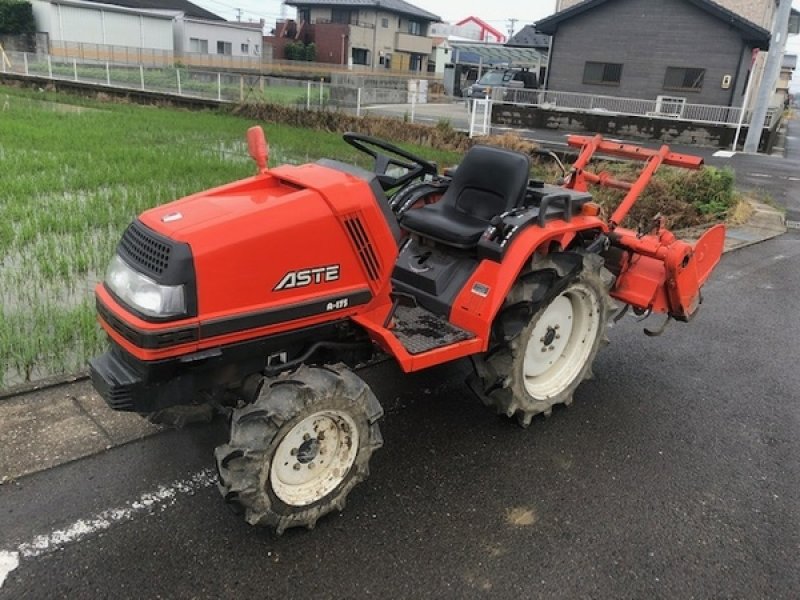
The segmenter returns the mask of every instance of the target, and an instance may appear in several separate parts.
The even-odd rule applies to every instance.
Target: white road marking
[[[0,551],[0,588],[1,588],[8,574],[14,570],[19,564],[19,552],[12,552]]]
[[[715,157],[719,157],[730,158],[734,156],[735,156],[736,152],[723,150],[719,150],[712,155]]]
[[[88,536],[107,530],[118,524],[129,521],[140,514],[153,513],[157,510],[162,510],[174,504],[180,495],[190,495],[201,489],[214,485],[217,479],[215,471],[209,468],[198,472],[186,479],[178,480],[143,494],[138,498],[122,506],[102,511],[86,519],[79,519],[63,529],[55,530],[47,534],[36,536],[29,542],[20,544],[16,549],[9,551],[0,551],[0,588],[9,573],[18,567],[20,559],[34,558],[61,550],[67,546],[81,541]]]
[[[771,178],[772,176],[768,174],[756,173],[749,173],[748,175],[752,177],[767,178]]]

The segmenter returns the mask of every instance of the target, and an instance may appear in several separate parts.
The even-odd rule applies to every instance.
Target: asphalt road
[[[660,339],[645,338],[641,324],[627,317],[609,333],[613,343],[599,354],[595,379],[579,387],[575,404],[523,430],[483,408],[464,386],[465,362],[406,377],[387,362],[363,373],[388,411],[383,426],[386,446],[374,456],[372,476],[352,493],[345,513],[321,519],[314,531],[290,530],[282,538],[248,526],[224,508],[208,469],[213,446],[225,438],[221,424],[164,433],[0,487],[0,560],[20,559],[0,589],[0,598],[350,598],[373,597],[406,598],[795,598],[800,597],[800,423],[797,308],[800,295],[800,233],[793,233],[728,255],[706,288],[704,307],[691,325],[673,324]]]

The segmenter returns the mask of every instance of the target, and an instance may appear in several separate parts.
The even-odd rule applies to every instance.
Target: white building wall
[[[34,0],[33,8],[37,31],[48,33],[50,40],[57,41],[135,47],[173,51],[172,17],[157,17],[130,11],[111,10],[107,8],[71,5]]]
[[[231,56],[238,57],[246,56],[253,57],[261,57],[262,47],[262,34],[258,29],[240,26],[233,23],[206,21],[184,18],[176,26],[176,52],[191,53],[190,39],[206,40],[208,44],[208,54],[213,55],[219,54],[218,49],[218,42],[231,43]],[[243,50],[243,45],[247,45],[247,51]]]

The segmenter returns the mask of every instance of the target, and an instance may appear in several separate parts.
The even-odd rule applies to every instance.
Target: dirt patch
[[[510,525],[516,527],[526,527],[534,525],[538,520],[538,516],[535,509],[526,507],[513,507],[506,510],[506,522]]]

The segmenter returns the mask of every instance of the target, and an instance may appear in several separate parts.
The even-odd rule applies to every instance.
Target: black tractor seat
[[[509,150],[486,146],[474,146],[467,153],[455,173],[452,181],[439,202],[407,211],[400,219],[401,226],[409,232],[455,248],[474,248],[494,217],[520,206],[525,198],[530,168],[530,160],[527,155]]]

